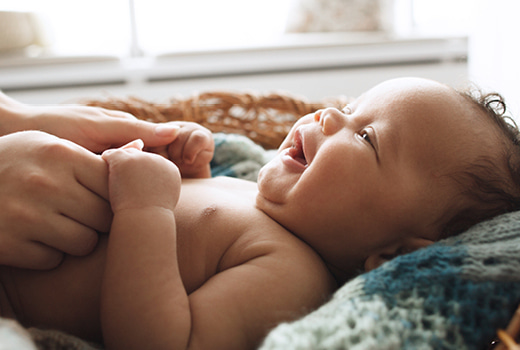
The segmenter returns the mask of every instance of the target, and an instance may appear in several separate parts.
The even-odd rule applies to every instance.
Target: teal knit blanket
[[[501,216],[473,227],[462,235],[445,240],[413,253],[399,257],[368,273],[361,275],[338,290],[329,302],[311,314],[291,324],[282,324],[272,331],[263,344],[261,350],[342,349],[485,349],[496,335],[496,329],[505,328],[520,302],[520,211]]]
[[[212,176],[226,176],[239,178],[252,181],[256,181],[260,168],[264,165],[276,154],[276,150],[266,150],[248,138],[244,136],[233,134],[216,133],[213,135],[215,143],[215,151],[214,156],[211,162],[211,166]]]

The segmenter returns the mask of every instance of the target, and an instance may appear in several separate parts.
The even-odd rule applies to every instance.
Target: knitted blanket
[[[329,302],[314,312],[297,321],[280,325],[271,332],[261,346],[261,350],[352,349],[483,349],[494,337],[498,328],[505,328],[520,301],[520,211],[502,216],[475,226],[460,236],[450,238],[413,253],[399,257],[370,272],[356,278],[338,290]],[[236,135],[215,134],[216,149],[212,165],[212,175],[223,175],[255,180],[260,167],[274,155],[272,151],[267,152],[245,137]],[[93,345],[59,332],[30,329],[26,336],[31,337],[39,349],[74,349],[93,350]],[[14,331],[0,322],[0,348],[9,348],[6,343],[25,331],[18,328]],[[35,349],[30,345],[12,347],[19,349]]]
[[[501,216],[475,226],[460,236],[450,238],[413,253],[399,257],[368,273],[362,275],[343,286],[326,305],[300,320],[290,324],[282,324],[272,331],[263,344],[261,350],[344,349],[484,349],[493,340],[497,329],[506,327],[520,301],[520,211]]]
[[[211,162],[212,176],[226,176],[239,178],[252,181],[256,181],[260,168],[268,162],[276,154],[276,150],[266,150],[246,137],[241,135],[234,134],[214,133],[215,149],[214,157]]]

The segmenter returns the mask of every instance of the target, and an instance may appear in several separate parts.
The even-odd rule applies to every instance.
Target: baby
[[[43,271],[3,268],[0,273],[0,307],[3,316],[14,318],[24,325],[60,329],[86,339],[104,343],[107,349],[254,349],[277,323],[298,318],[321,305],[340,284],[360,272],[373,269],[395,256],[421,248],[498,213],[517,209],[519,200],[518,167],[520,160],[515,131],[491,108],[488,100],[479,100],[429,80],[408,78],[387,81],[370,90],[341,110],[328,108],[303,117],[296,123],[280,147],[277,157],[261,170],[257,183],[230,178],[186,179],[208,175],[213,146],[210,133],[196,124],[182,123],[176,142],[168,148],[154,150],[175,160],[176,164],[156,154],[141,151],[140,141],[102,153],[109,170],[108,186],[113,218],[110,234],[102,237],[93,254],[82,258],[68,256],[55,270]]]

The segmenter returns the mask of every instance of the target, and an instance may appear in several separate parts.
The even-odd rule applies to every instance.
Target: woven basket
[[[262,94],[239,93],[216,91],[196,94],[189,98],[172,98],[166,103],[156,103],[133,97],[111,97],[104,99],[82,101],[83,104],[128,112],[140,119],[155,122],[182,121],[190,121],[199,123],[214,132],[238,133],[246,136],[267,149],[277,148],[283,140],[296,120],[302,116],[322,108],[331,107],[343,108],[351,99],[342,96],[340,97],[325,99],[317,102],[309,102],[304,99],[281,93]]]

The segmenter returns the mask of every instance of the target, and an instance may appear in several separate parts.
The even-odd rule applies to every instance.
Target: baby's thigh
[[[11,268],[8,272],[4,271],[2,278],[7,295],[17,320],[26,327],[37,327],[58,329],[85,339],[97,341],[101,341],[101,334],[99,316],[99,300],[102,275],[105,261],[106,239],[102,238],[94,252],[86,257],[77,257],[67,256],[57,268],[45,271],[18,269]]]

